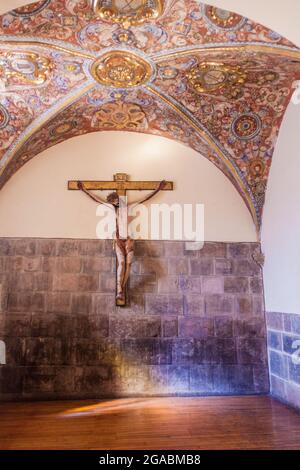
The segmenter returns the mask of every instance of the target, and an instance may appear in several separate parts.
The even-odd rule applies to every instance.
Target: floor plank
[[[0,449],[177,449],[300,449],[300,413],[268,397],[218,397],[214,398],[147,398],[92,401],[73,401],[22,403],[0,403]]]

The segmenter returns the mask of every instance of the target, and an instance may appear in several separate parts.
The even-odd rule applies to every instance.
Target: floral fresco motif
[[[41,56],[33,52],[26,52],[6,51],[0,57],[0,82],[3,88],[7,90],[18,89],[18,88],[23,89],[27,86],[38,85],[42,85],[48,78],[52,69],[52,65],[49,59]]]
[[[3,107],[5,106],[0,105],[0,129],[1,129],[5,128],[9,121],[10,117],[8,111]]]
[[[150,133],[177,140],[194,149],[213,163],[229,178],[243,198],[259,231],[266,189],[274,148],[282,120],[293,91],[293,82],[300,79],[300,50],[285,38],[263,26],[237,14],[204,4],[196,0],[129,0],[96,1],[84,0],[43,0],[4,14],[0,19],[0,187],[4,184],[15,171],[40,152],[69,138],[103,130],[121,130]]]
[[[45,8],[49,5],[51,0],[42,0],[35,3],[31,3],[28,5],[22,6],[16,9],[11,12],[12,15],[18,17],[26,18],[39,13]]]
[[[137,130],[143,123],[147,123],[145,114],[142,110],[140,106],[130,103],[107,103],[102,106],[100,110],[96,112],[92,119],[92,127],[97,127],[104,130],[107,129],[114,129],[119,130],[123,129],[128,130]]]

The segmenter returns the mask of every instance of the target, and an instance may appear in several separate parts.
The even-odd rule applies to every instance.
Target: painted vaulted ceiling
[[[240,193],[248,207],[259,231],[267,182],[274,148],[283,116],[294,90],[293,83],[300,78],[300,49],[274,32],[239,15],[200,3],[196,0],[42,0],[0,16],[0,187],[23,165],[47,148],[74,136],[105,130],[122,130],[155,134],[178,140],[191,147],[214,163],[232,182]]]

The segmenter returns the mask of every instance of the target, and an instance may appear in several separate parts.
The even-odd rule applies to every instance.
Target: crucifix
[[[164,180],[160,182],[154,181],[129,181],[128,175],[124,173],[117,173],[114,177],[114,181],[68,181],[68,190],[81,190],[93,200],[99,204],[103,204],[113,210],[115,214],[116,224],[116,231],[114,243],[114,250],[116,255],[117,271],[116,306],[126,306],[126,289],[134,254],[134,242],[128,235],[128,208],[134,206],[147,202],[160,191],[173,190],[173,183]],[[148,190],[152,191],[146,197],[127,205],[127,192],[132,190],[143,191]],[[91,192],[89,192],[95,190],[112,190],[105,200]]]

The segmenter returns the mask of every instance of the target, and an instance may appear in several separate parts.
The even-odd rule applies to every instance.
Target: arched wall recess
[[[98,2],[95,14],[89,1],[43,0],[3,15],[0,19],[0,182],[1,186],[26,162],[45,149],[71,137],[101,130],[121,130],[150,133],[167,137],[183,142],[209,159],[229,178],[242,196],[252,215],[256,228],[260,230],[265,193],[274,147],[283,116],[292,94],[294,81],[300,78],[300,51],[296,46],[272,31],[239,15],[191,0],[153,1],[153,17],[143,17],[141,3],[138,22],[136,12],[119,11],[114,15],[101,15],[102,1]]]

